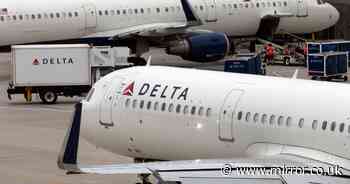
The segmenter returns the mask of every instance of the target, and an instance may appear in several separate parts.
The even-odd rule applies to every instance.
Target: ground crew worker
[[[266,49],[266,58],[267,64],[272,64],[272,62],[274,58],[274,53],[275,51],[272,45],[273,44],[268,44],[267,48]]]

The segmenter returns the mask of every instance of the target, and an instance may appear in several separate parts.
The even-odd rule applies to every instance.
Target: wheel
[[[311,79],[312,80],[316,80],[318,78],[316,76],[312,76]]]
[[[285,65],[289,66],[290,64],[290,58],[286,57],[284,59],[284,65]]]
[[[39,95],[41,100],[42,100],[43,103],[48,104],[54,104],[57,100],[58,97],[56,93],[50,90],[45,90],[47,91],[44,91]]]
[[[129,57],[128,60],[129,63],[132,63],[136,66],[143,66],[147,64],[147,62],[144,58],[140,57]]]

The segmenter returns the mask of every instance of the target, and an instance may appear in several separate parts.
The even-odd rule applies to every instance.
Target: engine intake
[[[219,60],[225,57],[228,53],[230,49],[230,41],[225,33],[203,33],[198,35],[197,35],[186,38],[184,40],[178,41],[173,44],[166,49],[167,54],[175,55],[180,56],[184,59],[187,60],[199,62],[210,62]]]

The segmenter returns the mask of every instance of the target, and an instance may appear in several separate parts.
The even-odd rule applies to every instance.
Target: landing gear
[[[138,177],[141,181],[141,182],[135,184],[152,184],[150,181],[150,176],[152,175],[148,174],[139,174]]]
[[[144,58],[140,57],[129,57],[128,60],[128,62],[134,64],[136,66],[143,66],[147,64],[147,62]]]

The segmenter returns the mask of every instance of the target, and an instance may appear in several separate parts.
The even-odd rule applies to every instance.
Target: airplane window
[[[33,14],[31,15],[32,19],[35,19],[35,15]]]
[[[103,14],[101,10],[99,10],[99,15],[102,16]]]
[[[271,115],[270,118],[270,123],[271,125],[275,124],[276,115],[275,117],[275,115]]]
[[[151,108],[152,102],[150,101],[148,101],[147,105],[147,109],[150,110]]]
[[[288,3],[286,1],[283,3],[285,7],[287,7]]]
[[[250,121],[251,113],[249,112],[248,111],[245,118],[246,122],[249,122]]]
[[[323,121],[322,128],[324,130],[326,130],[327,126],[327,121]]]
[[[335,131],[336,127],[336,122],[333,121],[331,125],[331,131]]]
[[[17,18],[15,14],[13,17],[14,22],[15,21],[16,21]]]
[[[272,3],[273,7],[276,7],[276,2],[274,2]]]
[[[312,127],[315,131],[317,129],[318,125],[318,121],[316,120],[314,120],[312,124]]]
[[[165,111],[166,107],[166,103],[162,103],[161,111]]]
[[[140,109],[142,109],[144,108],[144,100],[141,100],[140,103],[140,107],[139,105]]]
[[[198,112],[199,116],[203,116],[204,112],[204,107],[200,107]]]
[[[191,110],[191,114],[194,115],[196,111],[196,107],[194,106],[192,106]]]
[[[105,10],[105,14],[106,16],[110,14],[109,13],[108,10]]]
[[[237,9],[238,8],[237,4],[234,4],[234,8]]]
[[[125,103],[125,107],[128,108],[130,105],[130,99],[128,99],[130,98],[126,99]]]
[[[41,16],[43,15],[39,14],[37,15],[38,19],[41,19],[43,17]]]
[[[142,13],[144,13],[144,9],[142,8],[140,9],[140,13],[144,14]]]
[[[283,125],[284,117],[283,116],[279,116],[278,121],[278,125],[281,126]]]
[[[174,108],[174,105],[171,103],[168,108],[169,113],[170,112],[173,112]]]
[[[56,17],[59,18],[60,18],[60,13],[56,13]]]
[[[4,21],[4,17],[2,16],[0,16],[0,20],[3,21]]]
[[[184,114],[188,114],[189,112],[189,106],[187,105],[185,105],[183,111]]]
[[[299,124],[298,124],[300,128],[302,128],[304,124],[304,119],[302,117],[299,121]]]
[[[157,13],[161,12],[160,11],[160,8],[156,8]]]
[[[199,6],[201,11],[205,10],[203,9],[205,8],[201,5]]]
[[[120,10],[118,10],[116,11],[117,15],[120,15]]]
[[[206,116],[209,117],[211,115],[212,109],[210,108],[208,108],[206,112]]]
[[[241,110],[238,114],[237,119],[240,120],[242,119],[243,112]]]
[[[72,17],[72,13],[70,11],[68,14],[69,17]]]
[[[138,13],[138,9],[134,9],[134,13],[137,14]]]
[[[79,16],[78,12],[74,12],[74,16],[77,17]]]
[[[260,4],[258,3],[256,3],[256,7],[259,8],[260,6]]]
[[[179,103],[176,107],[176,113],[180,113],[181,111],[181,105]]]
[[[54,14],[52,13],[50,13],[50,17],[53,18],[54,18]]]
[[[110,13],[113,17],[115,14],[115,10],[110,10]]]
[[[263,124],[267,123],[267,115],[265,114],[263,114],[261,120],[261,121]]]
[[[344,122],[343,124],[342,122],[339,128],[339,130],[341,133],[344,132],[345,126]]]
[[[137,106],[137,100],[135,98],[133,101],[132,107],[135,109]]]
[[[259,119],[259,114],[257,113],[255,113],[254,118],[253,118],[255,123],[257,123]]]
[[[291,127],[292,125],[292,118],[290,117],[288,117],[286,123],[288,127]]]
[[[156,102],[154,104],[154,111],[158,111],[159,104],[160,103]]]
[[[245,5],[245,8],[249,8],[249,4],[247,2]]]
[[[123,14],[126,15],[126,10],[123,10]]]
[[[168,12],[169,10],[167,6],[165,9],[165,12]]]

